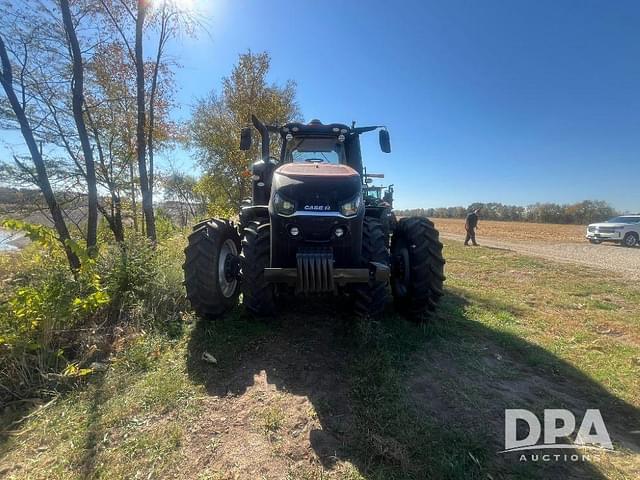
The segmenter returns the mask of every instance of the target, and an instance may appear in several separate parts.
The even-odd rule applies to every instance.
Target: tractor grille
[[[300,293],[320,293],[333,292],[335,288],[333,277],[333,269],[334,259],[331,249],[306,249],[297,253],[297,281],[296,290]]]

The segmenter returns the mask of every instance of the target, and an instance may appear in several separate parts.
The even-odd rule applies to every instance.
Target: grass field
[[[5,426],[0,452],[0,475],[9,478],[42,478],[361,479],[640,478],[640,287],[620,281],[605,273],[584,272],[578,267],[534,259],[503,250],[463,248],[459,242],[446,241],[447,274],[446,293],[436,320],[426,327],[409,324],[391,312],[379,322],[355,323],[340,305],[325,301],[292,301],[277,320],[267,324],[253,321],[238,311],[216,324],[187,323],[172,337],[140,334],[114,355],[109,370],[76,390],[34,411],[22,422]],[[516,454],[502,455],[504,408],[525,408],[541,413],[544,408],[570,408],[580,419],[586,408],[600,408],[615,447],[614,453],[590,453],[588,462],[521,463]],[[204,351],[216,357],[215,365],[202,360]]]
[[[557,243],[561,242],[584,243],[586,227],[581,225],[548,224],[521,222],[488,221],[480,218],[478,235],[482,237],[490,237],[507,241]],[[464,219],[447,219],[435,218],[434,222],[439,230],[444,233],[465,235]]]

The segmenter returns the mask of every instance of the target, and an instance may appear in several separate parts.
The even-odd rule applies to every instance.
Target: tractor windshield
[[[297,163],[324,163],[337,164],[344,163],[344,151],[343,144],[338,142],[335,138],[327,138],[299,137],[288,142],[285,161]]]
[[[365,187],[364,194],[365,197],[369,197],[374,200],[378,200],[382,199],[382,192],[381,194],[382,189],[377,187]]]

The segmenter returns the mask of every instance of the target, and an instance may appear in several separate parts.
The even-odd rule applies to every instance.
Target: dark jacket
[[[465,227],[468,229],[474,229],[477,227],[478,221],[478,216],[477,214],[472,212],[473,213],[468,214],[466,218]]]

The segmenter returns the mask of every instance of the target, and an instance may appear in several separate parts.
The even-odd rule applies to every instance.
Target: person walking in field
[[[473,245],[477,246],[475,234],[475,230],[478,224],[478,213],[480,212],[480,208],[477,208],[467,215],[465,223],[466,236],[464,245],[468,247],[468,243],[471,239]]]

